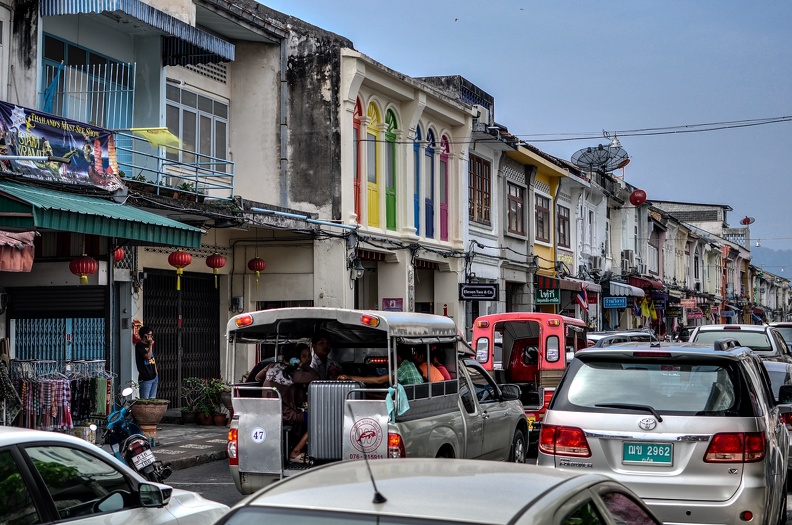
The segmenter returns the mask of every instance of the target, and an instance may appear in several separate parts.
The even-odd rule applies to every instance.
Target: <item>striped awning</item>
[[[611,281],[609,287],[611,296],[622,296],[643,297],[645,294],[643,290],[639,288],[630,285],[626,283]]]
[[[40,0],[39,13],[41,17],[86,14],[105,14],[131,17],[159,31],[163,36],[162,56],[164,65],[191,65],[235,61],[235,48],[234,44],[191,25],[151,6],[140,0]]]

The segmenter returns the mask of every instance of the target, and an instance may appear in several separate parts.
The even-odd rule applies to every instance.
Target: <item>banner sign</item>
[[[68,163],[40,160],[5,159],[0,162],[4,171],[41,181],[92,186],[111,192],[123,187],[119,174],[114,135],[111,131],[51,114],[0,101],[0,154],[11,156],[57,157],[69,159]]]
[[[671,317],[681,317],[683,314],[683,310],[680,304],[672,304],[667,306],[665,310],[665,315]]]
[[[688,311],[687,312],[687,318],[690,319],[702,319],[704,316],[703,312],[699,309],[695,308]]]
[[[681,298],[680,303],[683,308],[688,309],[696,308],[696,300],[694,299],[682,299]]]

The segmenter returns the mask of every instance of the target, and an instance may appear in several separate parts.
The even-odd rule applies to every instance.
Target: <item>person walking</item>
[[[143,399],[156,398],[158,385],[158,373],[155,359],[153,351],[154,342],[152,329],[147,326],[141,326],[138,332],[140,340],[135,346],[135,355],[138,372],[138,379],[140,398]]]

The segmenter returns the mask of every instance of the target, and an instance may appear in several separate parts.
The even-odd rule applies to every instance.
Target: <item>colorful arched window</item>
[[[386,113],[385,121],[386,125],[385,136],[385,186],[386,208],[386,228],[390,230],[396,230],[396,205],[397,201],[396,196],[397,150],[397,137],[396,133],[398,126],[394,111],[389,109]]]
[[[440,240],[444,241],[448,241],[449,235],[449,195],[449,163],[450,143],[447,135],[442,135],[440,143],[439,188],[439,192],[438,196],[440,213]]]
[[[421,204],[420,200],[421,194],[421,146],[422,132],[419,125],[416,130],[413,148],[414,152],[414,226],[416,231],[416,235],[420,235],[421,231],[420,227],[421,223],[420,219],[421,211]]]
[[[427,133],[425,154],[424,156],[426,184],[425,210],[426,238],[434,238],[434,207],[435,185],[435,149],[436,147],[434,131],[430,129]]]
[[[372,102],[368,105],[367,114],[369,121],[366,130],[367,172],[367,214],[369,226],[380,227],[379,185],[380,181],[380,164],[378,142],[379,126],[382,121],[380,111],[376,104]]]
[[[362,106],[360,99],[357,98],[353,115],[353,150],[352,154],[353,164],[354,188],[354,213],[356,214],[358,223],[361,221],[361,179],[362,179],[360,158],[361,150],[361,128]]]

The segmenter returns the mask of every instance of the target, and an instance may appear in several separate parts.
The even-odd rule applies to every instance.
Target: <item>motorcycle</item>
[[[104,443],[110,445],[113,454],[149,481],[161,482],[168,478],[172,472],[170,464],[164,464],[155,458],[149,441],[132,418],[131,409],[137,399],[132,398],[133,389],[128,387],[121,391],[123,402],[119,408],[115,408],[108,416],[103,436]]]

